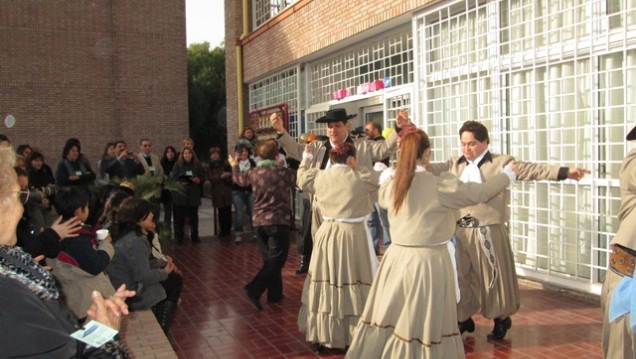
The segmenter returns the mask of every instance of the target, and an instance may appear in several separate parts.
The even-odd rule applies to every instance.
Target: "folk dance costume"
[[[471,317],[479,311],[484,317],[495,320],[495,330],[489,335],[489,339],[502,339],[511,324],[510,316],[520,309],[520,295],[513,254],[511,248],[506,224],[509,219],[508,205],[509,201],[509,191],[503,191],[485,203],[464,207],[459,212],[459,216],[467,216],[464,221],[459,220],[455,236],[457,268],[461,299],[457,307],[457,314],[460,324],[470,322],[472,326],[465,329],[472,332],[474,327]],[[432,164],[426,168],[436,175],[447,171],[459,177],[464,182],[487,183],[497,176],[503,166],[515,158],[508,155],[495,155],[487,150],[472,163],[464,157],[454,158],[444,163]],[[562,180],[567,178],[569,168],[525,162],[517,162],[520,171],[516,181],[547,180]]]
[[[602,287],[601,304],[604,315],[603,320],[602,342],[604,358],[636,358],[636,338],[634,334],[636,327],[636,284],[633,278],[636,261],[636,151],[635,148],[624,159],[620,173],[621,206],[618,217],[620,221],[619,229],[610,243],[611,247],[608,270]],[[635,139],[628,135],[627,140]]]
[[[347,353],[347,358],[464,358],[463,344],[457,326],[456,304],[459,298],[453,252],[454,248],[449,239],[455,231],[455,209],[486,201],[502,190],[510,181],[508,176],[501,174],[485,185],[463,184],[454,176],[447,173],[437,177],[426,172],[423,167],[418,166],[407,195],[398,213],[393,210],[393,169],[387,170],[382,175],[379,196],[380,205],[388,209],[393,244],[384,256],[374,282],[352,344]]]
[[[310,160],[304,159],[298,171],[298,184],[304,191],[315,193],[314,202],[322,215],[322,223],[315,235],[312,258],[304,285],[297,325],[300,331],[306,334],[306,340],[331,348],[344,348],[351,344],[353,333],[363,309],[373,280],[374,267],[377,268],[377,258],[372,248],[365,217],[372,211],[371,193],[377,191],[378,185],[377,177],[370,171],[363,169],[356,171],[345,165],[336,164],[322,171],[310,167]]]

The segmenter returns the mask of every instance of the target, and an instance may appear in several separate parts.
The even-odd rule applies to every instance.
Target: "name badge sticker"
[[[100,323],[96,321],[92,320],[86,324],[84,328],[80,329],[70,335],[75,339],[81,341],[93,347],[100,347],[107,342],[113,339],[118,333],[118,331]]]

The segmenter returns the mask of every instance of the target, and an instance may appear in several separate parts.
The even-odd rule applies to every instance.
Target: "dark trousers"
[[[162,285],[166,293],[166,301],[171,301],[169,302],[177,303],[179,299],[182,290],[183,284],[183,280],[181,275],[174,272],[170,272],[166,280],[161,282]]]
[[[172,221],[173,209],[172,196],[172,192],[168,191],[163,190],[161,196],[161,202],[163,206],[164,210],[164,222],[167,222],[169,225]]]
[[[308,257],[307,258],[308,261],[311,256],[313,244],[311,230],[312,223],[311,206],[309,200],[303,197],[303,209],[301,221],[301,235],[296,242],[298,254]]]
[[[284,266],[288,256],[290,228],[288,225],[255,226],[259,247],[264,261],[263,266],[251,282],[246,285],[246,289],[253,294],[260,297],[265,290],[268,291],[267,295],[268,301],[277,301],[281,299],[283,295],[283,284],[281,271]]]
[[[174,205],[174,230],[175,238],[181,242],[184,238],[184,230],[186,216],[189,220],[190,234],[191,239],[199,239],[198,226],[198,206],[178,206]]]
[[[219,236],[228,236],[231,234],[232,220],[232,209],[231,205],[224,207],[217,207],[219,223],[220,231]]]

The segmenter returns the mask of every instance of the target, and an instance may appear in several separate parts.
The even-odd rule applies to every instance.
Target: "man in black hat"
[[[363,138],[357,139],[350,138],[351,125],[349,119],[354,118],[356,114],[348,115],[344,108],[335,108],[326,112],[325,116],[318,119],[315,123],[326,123],[328,127],[328,139],[323,141],[317,140],[308,145],[312,148],[313,157],[311,161],[311,168],[327,169],[329,160],[328,151],[335,145],[346,141],[354,144],[356,148],[357,167],[367,167],[373,173],[373,164],[390,156],[397,148],[397,131],[393,131],[391,135],[384,141],[368,141]],[[277,112],[270,116],[271,125],[278,133],[277,140],[288,155],[290,157],[301,161],[305,146],[299,144],[285,131],[281,117]],[[322,222],[322,218],[316,207],[312,205],[312,236],[316,232]],[[400,111],[395,121],[398,132],[405,125],[409,123],[408,114],[404,111]],[[313,193],[304,193],[312,201]],[[377,192],[372,199],[372,203],[377,201]]]
[[[636,149],[632,149],[626,156],[623,161],[619,176],[621,196],[621,204],[618,216],[620,223],[616,234],[610,243],[609,269],[606,274],[602,289],[601,304],[604,314],[603,318],[602,341],[604,358],[636,358],[636,339],[634,335],[635,326],[634,322],[636,313],[632,312],[635,303],[636,283],[633,279],[636,260]],[[636,140],[636,126],[626,136],[627,141]]]

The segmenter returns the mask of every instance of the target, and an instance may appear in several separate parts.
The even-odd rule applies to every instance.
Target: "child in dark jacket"
[[[95,232],[89,226],[85,225],[77,231],[77,237],[67,238],[61,242],[60,249],[56,257],[47,260],[47,264],[51,266],[53,274],[59,282],[61,290],[64,294],[66,304],[79,319],[86,317],[86,312],[92,304],[90,300],[92,291],[97,290],[106,298],[116,293],[109,279],[104,272],[114,253],[114,249],[112,245],[110,236],[103,240],[97,240]],[[83,222],[89,217],[89,195],[78,186],[59,187],[56,196],[56,208],[59,214],[65,219],[76,217]]]

